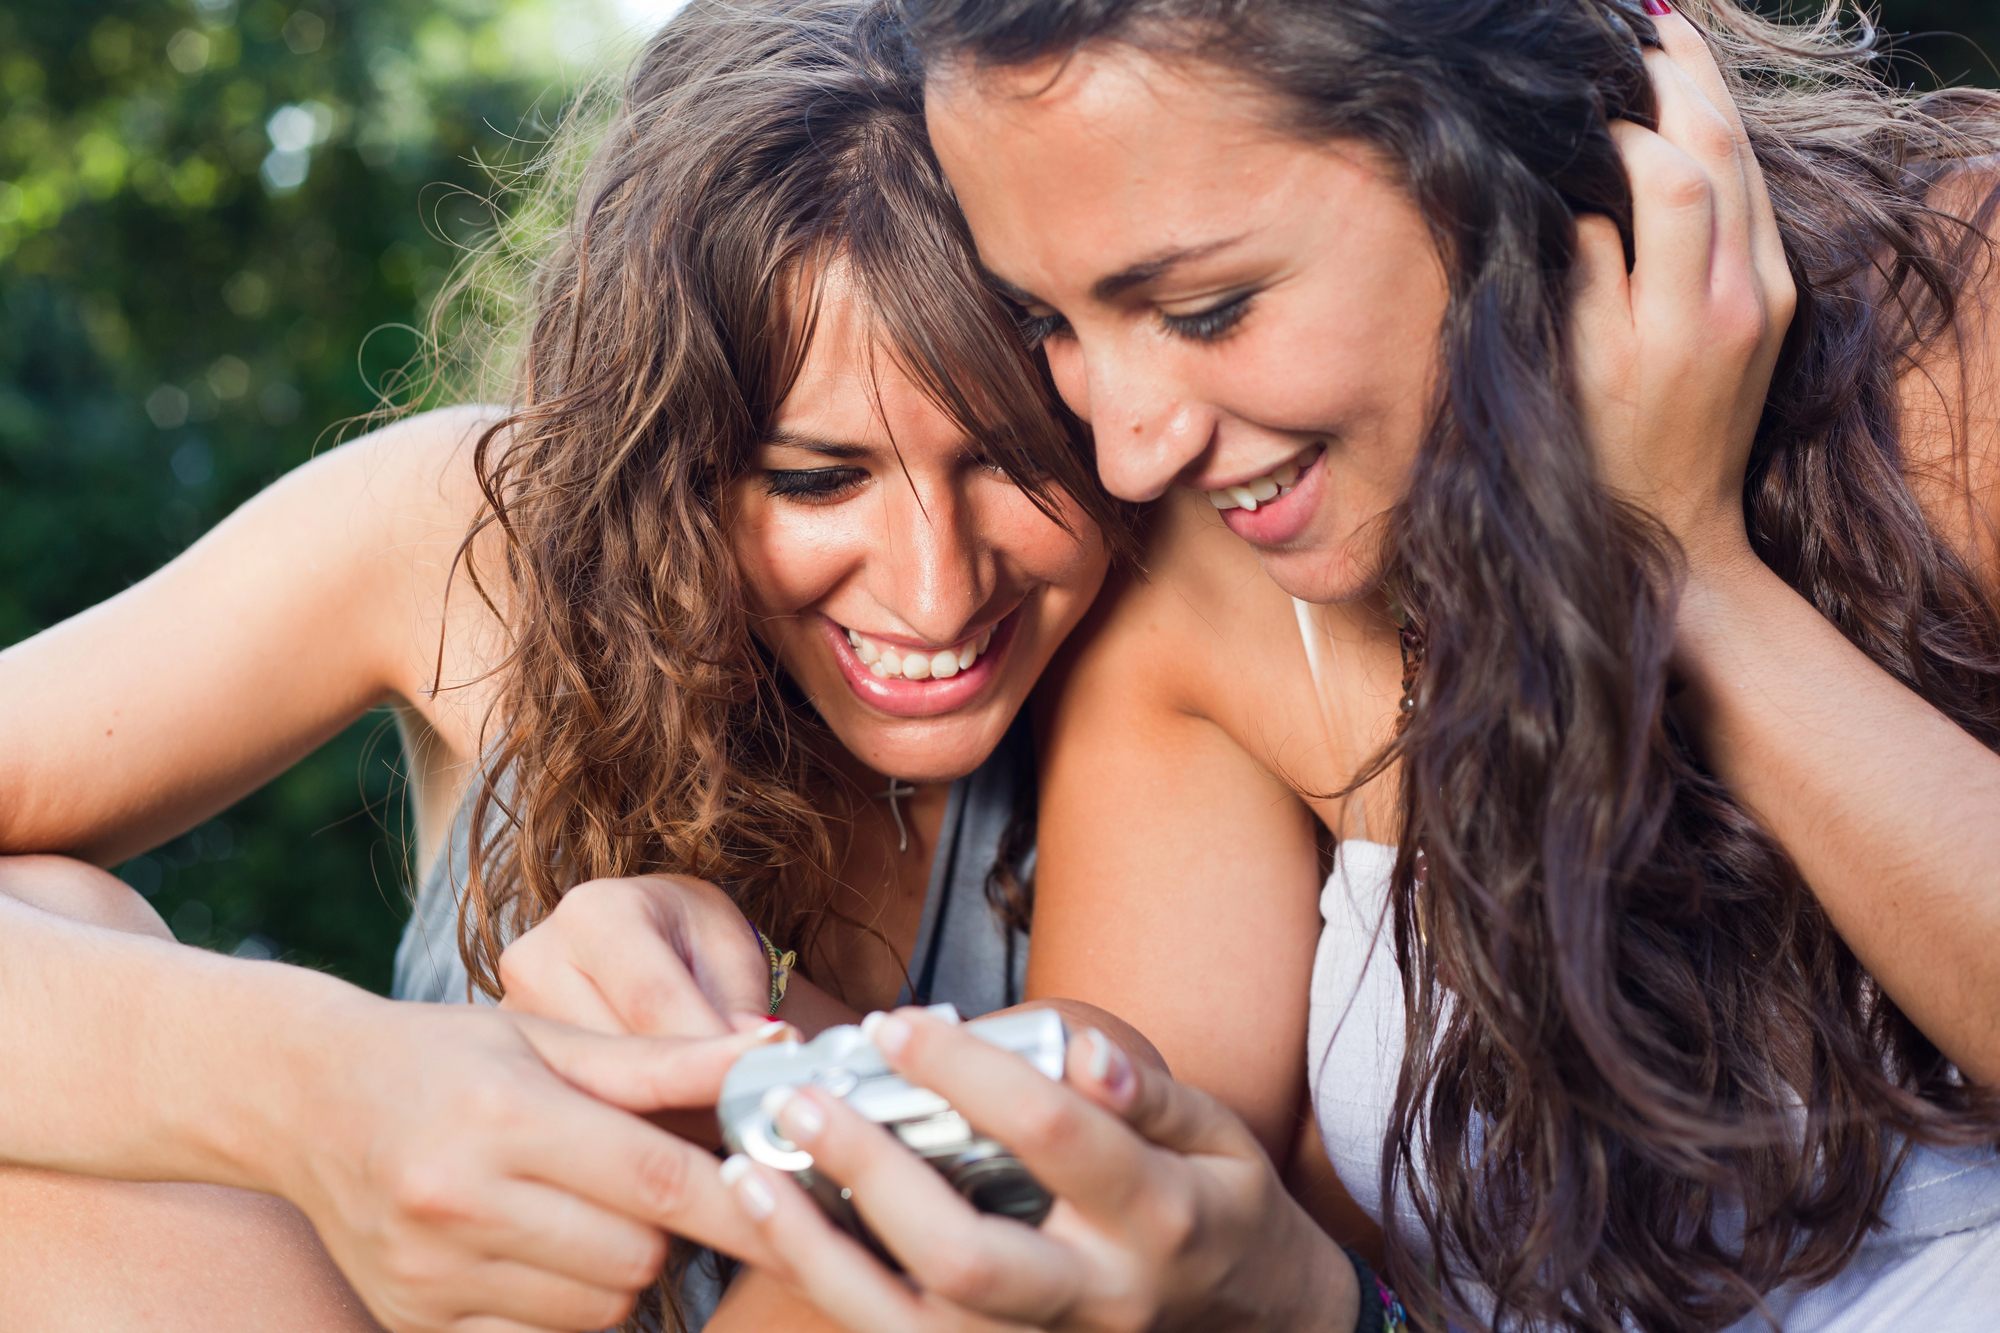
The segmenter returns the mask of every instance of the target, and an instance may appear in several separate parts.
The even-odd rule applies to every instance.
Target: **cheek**
[[[793,614],[823,598],[837,581],[841,563],[835,556],[845,545],[837,525],[817,520],[813,511],[789,512],[761,497],[750,498],[734,510],[729,528],[732,552],[750,609],[764,617]]]
[[[1026,577],[1085,604],[1094,597],[1109,569],[1109,552],[1100,530],[1074,500],[1058,492],[1058,511],[1071,526],[1069,532],[1040,512],[1025,495],[1008,485],[1002,502],[1003,512],[995,515],[989,530],[1015,567]]]

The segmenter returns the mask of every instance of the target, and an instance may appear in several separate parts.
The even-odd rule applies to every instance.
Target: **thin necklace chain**
[[[873,799],[887,799],[899,836],[898,852],[905,854],[908,850],[908,832],[899,803],[899,798],[916,795],[916,787],[890,776],[886,790],[873,795]]]

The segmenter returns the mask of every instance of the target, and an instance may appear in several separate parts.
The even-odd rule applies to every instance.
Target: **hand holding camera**
[[[976,1210],[1039,1226],[1054,1205],[1053,1197],[1006,1146],[978,1131],[937,1092],[911,1084],[891,1069],[870,1037],[886,1016],[877,1014],[862,1025],[835,1026],[808,1043],[793,1041],[745,1052],[726,1074],[717,1110],[724,1140],[731,1151],[790,1175],[837,1225],[894,1264],[894,1259],[871,1235],[852,1202],[852,1192],[817,1169],[812,1153],[785,1136],[776,1119],[800,1086],[811,1086],[840,1099],[862,1117],[884,1127],[934,1169]],[[1016,1010],[967,1023],[964,1031],[1019,1057],[1049,1079],[1061,1079],[1069,1036],[1060,1015],[1050,1008]],[[953,1005],[931,1005],[927,1012],[954,1024],[960,1020]]]

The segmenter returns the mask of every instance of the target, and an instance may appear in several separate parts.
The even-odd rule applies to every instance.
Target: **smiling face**
[[[1115,495],[1143,501],[1176,484],[1209,492],[1229,527],[1254,545],[1272,578],[1294,596],[1324,604],[1372,592],[1379,564],[1377,519],[1401,494],[1432,404],[1447,283],[1427,227],[1406,194],[1366,149],[1350,143],[1310,144],[1281,131],[1277,106],[1232,73],[1192,58],[1161,58],[1120,43],[1097,43],[1065,59],[1011,68],[943,71],[932,81],[927,112],[934,144],[976,237],[982,261],[1047,328],[1047,357],[1066,401],[1092,425],[1102,480]]]
[[[1073,533],[1051,520],[900,369],[872,337],[867,309],[836,267],[829,275],[807,358],[749,472],[730,488],[725,518],[751,603],[754,628],[850,753],[876,772],[916,781],[944,781],[969,773],[993,751],[1055,650],[1095,598],[1108,569],[1109,556],[1099,530],[1072,501],[1056,492]]]

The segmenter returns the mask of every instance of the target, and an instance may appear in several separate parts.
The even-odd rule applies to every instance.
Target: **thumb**
[[[696,1039],[605,1035],[540,1019],[521,1017],[516,1020],[522,1035],[551,1071],[589,1096],[634,1113],[714,1106],[726,1071],[744,1051],[797,1033],[786,1024],[773,1023],[719,1037]]]
[[[1173,1078],[1165,1069],[1147,1062],[1135,1062],[1101,1031],[1092,1027],[1072,1040],[1067,1062],[1066,1077],[1083,1095],[1119,1116],[1141,1137],[1176,1154],[1254,1159],[1264,1157],[1262,1147],[1241,1119],[1218,1100]]]

